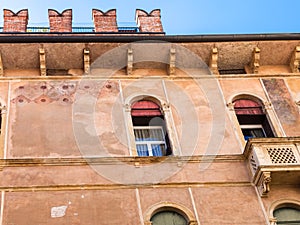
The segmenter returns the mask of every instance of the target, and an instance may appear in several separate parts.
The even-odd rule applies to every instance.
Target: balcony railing
[[[252,182],[257,186],[258,190],[262,197],[267,195],[270,190],[270,183],[275,184],[299,184],[300,168],[300,138],[298,137],[296,138],[261,138],[251,139],[247,144],[245,148],[244,154],[248,162],[252,177]]]

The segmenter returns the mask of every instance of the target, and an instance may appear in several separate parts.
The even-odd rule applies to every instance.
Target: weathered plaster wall
[[[260,206],[259,201],[254,189],[251,187],[211,187],[207,188],[193,188],[194,198],[195,198],[196,206],[199,212],[199,220],[202,225],[227,224],[247,224],[258,225],[267,224]]]
[[[253,187],[242,186],[240,187],[200,187],[191,189],[192,196],[187,188],[139,188],[138,192],[141,208],[138,207],[138,201],[135,189],[101,190],[62,191],[44,192],[7,192],[5,196],[5,203],[3,224],[13,224],[25,225],[34,223],[43,224],[117,224],[140,224],[140,220],[139,209],[143,220],[148,210],[154,205],[166,202],[185,206],[188,209],[195,215],[194,209],[196,209],[201,224],[246,224],[244,223],[259,225],[266,223]],[[193,207],[192,198],[195,200],[195,208]]]
[[[125,125],[124,108],[125,101],[135,96],[144,96],[149,95],[170,103],[173,115],[172,119],[177,130],[178,140],[182,148],[182,155],[199,154],[226,154],[241,153],[233,128],[227,114],[224,118],[222,126],[226,127],[223,140],[213,139],[212,122],[215,119],[210,107],[215,99],[208,99],[207,95],[199,84],[193,81],[166,81],[164,85],[161,79],[139,80],[94,80],[46,81],[25,81],[11,84],[11,92],[8,153],[8,157],[61,157],[80,156],[82,148],[94,149],[89,152],[90,155],[102,155],[93,147],[100,143],[90,142],[86,139],[93,132],[92,136],[98,136],[98,139],[110,156],[117,155],[129,155],[128,140],[129,131]],[[214,149],[206,149],[210,141],[219,141],[221,146]],[[190,133],[189,124],[196,125],[195,133]],[[77,146],[78,141],[84,141],[83,146]],[[82,128],[87,135],[82,134],[78,140]],[[220,108],[226,109],[222,102]],[[76,123],[82,123],[79,128]],[[186,141],[188,137],[192,141]]]
[[[76,83],[67,81],[54,82],[47,82],[39,81],[37,82],[20,82],[11,84],[11,90],[9,130],[8,157],[48,157],[71,156],[76,156],[80,155],[74,138],[72,124],[72,103],[74,100],[74,95]]]
[[[31,224],[54,224],[58,225],[77,224],[139,224],[138,209],[134,190],[103,190],[83,191],[64,191],[42,192],[18,192],[6,193],[5,200],[4,217],[3,224],[7,225],[10,224],[26,225]]]
[[[298,136],[300,129],[300,122],[299,111],[295,103],[292,98],[284,79],[278,79],[272,78],[274,79],[263,79],[263,82],[271,101],[273,105],[277,115],[284,129],[287,136]]]
[[[169,162],[165,161],[163,166],[158,163],[141,164],[137,167],[133,163],[120,165],[121,160],[115,162],[103,159],[98,162],[102,166],[98,166],[94,163],[87,165],[79,165],[71,161],[63,163],[61,161],[61,166],[56,165],[46,166],[37,166],[33,164],[29,166],[5,167],[1,173],[0,185],[4,188],[9,186],[13,187],[17,190],[24,187],[40,187],[44,188],[51,187],[51,189],[68,185],[76,187],[81,185],[105,187],[107,185],[115,184],[121,181],[126,182],[126,176],[141,178],[151,175],[154,179],[158,172],[162,174],[161,179],[157,179],[164,185],[169,184],[174,187],[179,183],[193,183],[198,184],[213,183],[226,184],[224,183],[243,184],[249,184],[250,179],[248,173],[248,169],[245,162],[241,161],[209,161],[203,162],[199,160],[193,163],[183,162]],[[162,168],[168,169],[172,172],[158,171]],[[108,172],[115,169],[115,174]],[[133,178],[131,183],[135,184]]]

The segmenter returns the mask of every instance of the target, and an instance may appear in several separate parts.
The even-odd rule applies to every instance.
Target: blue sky
[[[153,9],[159,8],[161,11],[162,21],[165,32],[170,35],[179,34],[205,34],[270,33],[296,33],[300,32],[300,20],[299,16],[300,0],[221,0],[180,0],[105,0],[48,0],[0,0],[0,25],[3,21],[3,8],[11,9],[16,12],[22,9],[29,9],[29,23],[45,23],[47,26],[48,20],[47,13],[49,8],[54,9],[60,12],[69,8],[73,8],[73,23],[92,23],[91,10],[94,8],[106,11],[113,8],[117,9],[117,22],[134,22],[135,9],[140,8],[149,12]]]

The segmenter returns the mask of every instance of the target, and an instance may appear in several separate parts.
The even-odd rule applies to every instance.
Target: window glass
[[[263,125],[240,125],[240,126],[242,130],[243,136],[244,134],[244,139],[247,140],[250,138],[253,138],[266,137],[265,131],[264,130],[262,126]]]
[[[188,223],[184,217],[178,213],[173,211],[163,211],[155,214],[151,219],[152,225],[188,225]]]
[[[276,218],[277,222],[278,225],[280,224],[287,225],[299,225],[300,223],[300,210],[295,208],[289,207],[283,207],[285,208],[280,208],[275,210],[274,213],[274,217]]]

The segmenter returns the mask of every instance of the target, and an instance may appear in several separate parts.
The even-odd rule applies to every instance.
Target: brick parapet
[[[158,9],[153,10],[149,13],[146,12],[146,11],[139,9],[137,9],[136,12],[136,21],[139,27],[140,32],[163,32],[163,27],[161,21],[161,17],[160,10]]]
[[[118,32],[118,29],[116,17],[116,9],[112,9],[105,12],[102,11],[97,9],[93,9],[92,11],[92,15],[95,29],[95,32]]]
[[[48,10],[49,24],[50,28],[50,32],[72,32],[72,9],[67,9],[60,13],[55,10],[51,9]]]
[[[28,11],[27,9],[23,9],[15,13],[12,11],[8,9],[4,9],[3,12],[4,17],[4,21],[3,32],[26,32],[29,16],[28,18]]]

